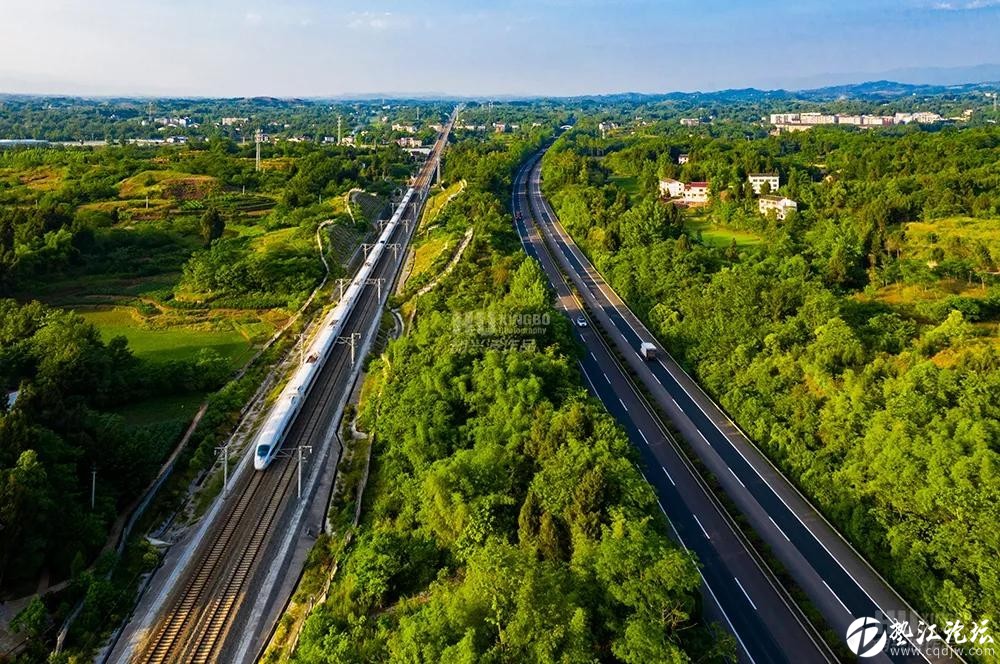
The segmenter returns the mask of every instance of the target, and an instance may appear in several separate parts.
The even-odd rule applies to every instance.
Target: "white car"
[[[586,318],[582,314],[576,318],[575,323],[577,326],[583,328],[588,327],[588,323]]]

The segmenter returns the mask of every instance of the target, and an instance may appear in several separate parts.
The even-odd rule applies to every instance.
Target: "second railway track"
[[[270,514],[271,521],[279,506],[289,483],[294,474],[294,465],[286,459],[281,462],[275,473],[252,473],[239,489],[236,501],[225,510],[218,533],[205,550],[197,556],[193,574],[189,575],[182,591],[176,595],[165,617],[142,653],[136,660],[145,664],[161,664],[178,661],[199,661],[192,657],[183,659],[189,641],[196,640],[203,652],[207,647],[214,651],[221,630],[216,630],[215,638],[210,638],[207,631],[196,637],[196,626],[217,623],[221,607],[218,598],[206,606],[205,601],[221,576],[228,576],[231,584],[238,575],[242,577],[238,582],[241,588],[256,558],[266,531],[258,528],[259,535],[251,533],[249,538],[239,537],[256,525],[264,526],[262,517],[260,524],[246,517],[248,513]],[[236,552],[231,551],[234,541],[256,541],[256,546],[251,545]],[[224,575],[225,570],[244,567],[242,574]],[[225,610],[232,611],[232,601]]]
[[[353,368],[350,354],[345,350],[332,355],[319,370],[316,387],[310,391],[287,435],[285,452],[273,461],[269,469],[242,473],[234,481],[233,490],[198,543],[184,570],[177,576],[176,587],[167,592],[161,613],[143,637],[139,636],[128,660],[145,664],[202,663],[222,661],[230,654],[228,641],[235,625],[241,624],[242,607],[250,596],[262,565],[275,547],[272,536],[294,502],[294,480],[299,469],[291,454],[298,445],[319,444],[323,440],[340,395]],[[375,298],[370,281],[393,281],[399,260],[394,253],[395,262],[375,259],[374,279],[365,280],[368,292],[348,314],[341,336],[363,333],[377,323],[382,304],[380,296]],[[413,183],[419,195],[403,208],[404,228],[397,228],[395,235],[404,246],[416,226],[417,214],[423,202],[422,190],[429,185],[434,169],[426,163]]]

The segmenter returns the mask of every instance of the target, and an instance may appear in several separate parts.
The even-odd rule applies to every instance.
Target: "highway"
[[[637,354],[641,342],[656,340],[607,283],[563,228],[542,194],[540,184],[540,154],[526,163],[516,183],[515,210],[523,210],[526,222],[517,226],[530,252],[537,257],[547,251],[575,287],[590,314],[631,370],[746,520],[813,603],[836,634],[843,637],[853,619],[865,616],[908,620],[915,632],[920,617],[778,470],[664,349],[658,342],[659,358],[646,362]],[[793,642],[802,639],[802,633],[787,635],[789,610],[781,592],[770,592],[760,577],[754,580],[737,537],[725,533],[724,520],[711,520],[706,505],[692,503],[694,479],[685,479],[683,488],[677,462],[664,463],[671,458],[670,447],[648,427],[648,409],[631,407],[615,384],[623,369],[608,351],[600,334],[577,332],[589,352],[583,370],[605,404],[624,423],[647,464],[647,475],[683,542],[695,550],[703,564],[706,583],[752,661],[818,661],[819,651],[809,655],[787,650],[790,635]],[[962,661],[956,655],[919,648],[920,653],[878,654],[868,662],[933,662]],[[563,305],[569,306],[562,275],[551,265],[545,267]],[[771,659],[774,647],[786,656],[785,660]],[[568,313],[575,318],[580,303]],[[614,376],[610,386],[604,376]]]
[[[186,550],[172,570],[163,570],[157,584],[151,586],[149,607],[134,617],[109,659],[119,662],[252,662],[269,633],[268,618],[280,614],[284,604],[275,593],[288,575],[298,576],[289,563],[292,542],[303,536],[303,515],[306,504],[316,496],[304,490],[303,501],[297,500],[298,448],[305,449],[303,471],[311,480],[303,485],[313,491],[319,472],[333,473],[336,467],[322,462],[340,458],[335,428],[363,357],[363,353],[378,327],[384,305],[400,267],[452,124],[454,115],[412,185],[418,192],[404,213],[405,223],[398,227],[390,241],[399,245],[398,251],[384,251],[346,322],[341,339],[357,336],[355,359],[350,342],[335,345],[283,443],[283,452],[266,471],[256,471],[246,461],[254,452],[250,448],[231,484],[229,495],[220,501],[193,534]]]
[[[540,263],[555,292],[556,304],[573,322],[582,315],[590,322],[585,329],[574,324],[575,335],[587,351],[581,360],[581,369],[591,391],[622,425],[643,461],[642,473],[655,492],[674,539],[695,553],[702,567],[702,594],[706,611],[736,637],[742,662],[763,663],[833,662],[835,658],[761,562],[756,557],[695,470],[672,441],[656,414],[632,383],[559,270],[538,229],[538,215],[527,191],[531,162],[516,176],[513,205],[518,232],[527,252]]]

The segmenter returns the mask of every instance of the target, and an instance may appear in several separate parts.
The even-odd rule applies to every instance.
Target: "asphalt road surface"
[[[641,343],[655,338],[614,292],[558,222],[540,189],[540,154],[523,167],[515,184],[514,208],[524,216],[517,226],[528,252],[540,260],[571,320],[582,314],[581,302],[572,297],[563,275],[569,278],[593,319],[589,327],[576,330],[589,352],[582,367],[596,394],[626,427],[647,465],[647,480],[652,484],[680,540],[699,555],[708,592],[751,661],[821,662],[832,656],[806,626],[781,589],[759,565],[704,491],[657,427],[649,408],[625,397],[633,393],[607,343],[613,346],[734,504],[838,635],[845,635],[852,620],[866,616],[907,620],[915,630],[920,618],[769,461],[712,400],[657,343],[658,359],[646,362],[637,354]],[[866,660],[874,662],[958,662],[960,658],[926,651],[921,653],[884,653]],[[596,322],[607,333],[607,341],[593,329]]]

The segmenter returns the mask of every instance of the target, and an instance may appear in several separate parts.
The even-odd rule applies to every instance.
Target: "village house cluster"
[[[869,115],[833,114],[818,112],[804,112],[776,113],[770,115],[770,124],[775,126],[775,132],[792,131],[803,131],[819,125],[844,125],[868,128],[902,125],[913,123],[922,124],[934,124],[947,120],[940,114],[924,111],[908,113],[896,113],[892,115]],[[968,120],[972,113],[971,109],[965,111],[960,117],[946,119],[950,120]]]
[[[747,181],[758,198],[758,211],[763,215],[774,214],[778,220],[784,220],[791,211],[797,211],[798,206],[797,202],[785,196],[775,194],[780,189],[780,176],[775,173],[755,173],[748,175]],[[659,181],[659,190],[662,197],[676,204],[687,206],[707,205],[710,193],[709,182],[693,182],[687,183],[674,179],[666,178]]]
[[[706,182],[697,182],[685,183],[672,179],[661,179],[659,185],[661,195],[668,199],[688,205],[700,205],[708,203],[709,194],[709,184]]]

